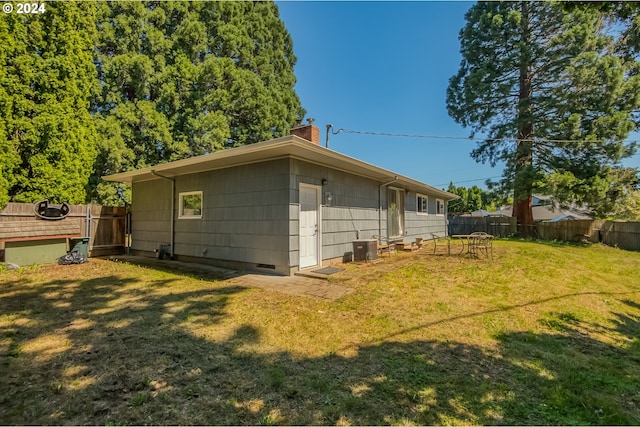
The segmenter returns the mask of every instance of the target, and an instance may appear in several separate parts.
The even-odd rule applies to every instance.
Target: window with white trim
[[[436,199],[436,214],[439,215],[444,215],[445,213],[445,205],[443,200],[441,199]]]
[[[179,193],[179,213],[178,218],[183,219],[202,219],[202,207],[203,195],[202,191],[192,191],[188,192]]]
[[[417,202],[416,205],[416,209],[417,213],[422,214],[428,214],[428,197],[424,195],[420,194],[417,194],[416,198]]]

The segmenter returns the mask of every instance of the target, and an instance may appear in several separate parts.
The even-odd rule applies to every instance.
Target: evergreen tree
[[[105,2],[101,4],[98,23],[100,37],[96,61],[102,92],[93,102],[99,133],[99,151],[91,183],[93,199],[114,201],[122,198],[124,189],[117,184],[100,182],[100,175],[119,172],[286,135],[293,124],[305,114],[294,91],[295,79],[293,69],[295,62],[291,39],[279,17],[277,7],[271,2],[155,2]]]
[[[533,191],[551,192],[561,203],[570,200],[586,203],[601,213],[608,208],[599,203],[634,186],[633,172],[620,167],[620,160],[634,152],[634,147],[623,142],[635,125],[633,113],[640,103],[639,79],[632,71],[637,63],[622,60],[616,53],[616,40],[599,9],[578,5],[565,9],[559,2],[481,2],[472,7],[466,15],[467,23],[460,33],[462,60],[459,72],[451,78],[447,93],[447,107],[450,115],[459,123],[488,136],[471,154],[477,161],[504,162],[506,166],[502,183],[512,189],[514,196],[514,214],[522,225],[532,224],[531,196]]]
[[[20,161],[16,147],[17,143],[14,138],[10,138],[8,132],[8,125],[13,121],[12,106],[14,101],[15,95],[12,90],[8,88],[11,76],[9,75],[7,66],[16,49],[15,37],[11,30],[9,23],[9,19],[0,19],[0,40],[4,41],[0,47],[0,90],[0,209],[3,208],[10,199],[10,192],[16,181],[15,177]]]
[[[33,202],[46,198],[53,202],[83,203],[86,197],[86,186],[95,155],[95,127],[89,112],[89,103],[97,82],[92,56],[95,33],[95,16],[93,3],[69,2],[47,2],[44,14],[4,14],[0,22],[0,101],[0,205],[8,201]]]
[[[451,181],[446,191],[452,194],[459,196],[459,199],[453,200],[448,203],[448,211],[453,213],[470,212],[465,208],[467,208],[466,199],[467,193],[466,188],[462,187],[456,187]]]
[[[495,210],[498,206],[503,204],[503,200],[496,195],[488,191],[484,191],[479,187],[475,185],[469,188],[463,187],[456,187],[451,181],[446,191],[459,196],[459,199],[449,202],[449,212],[473,212],[479,210],[484,210],[491,211]]]

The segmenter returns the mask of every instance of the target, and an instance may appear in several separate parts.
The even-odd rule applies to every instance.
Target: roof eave
[[[279,158],[291,157],[320,164],[342,170],[346,172],[358,174],[382,183],[387,182],[397,176],[397,183],[411,190],[428,193],[440,197],[446,201],[455,200],[458,196],[410,178],[362,161],[310,142],[296,136],[286,136],[280,138],[248,145],[135,170],[104,176],[103,179],[107,181],[130,183],[158,179],[153,173],[160,173],[168,177],[173,177],[196,172],[200,172],[231,167]]]

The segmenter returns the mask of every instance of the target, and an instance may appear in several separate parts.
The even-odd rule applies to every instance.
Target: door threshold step
[[[320,274],[314,273],[310,271],[299,271],[294,273],[295,276],[314,278],[320,279],[327,280],[329,276],[325,274]]]

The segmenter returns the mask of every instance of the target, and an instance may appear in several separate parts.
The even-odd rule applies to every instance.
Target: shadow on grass
[[[619,248],[607,245],[601,242],[594,242],[582,239],[578,239],[573,241],[555,240],[547,240],[536,237],[509,237],[505,238],[501,238],[498,240],[506,241],[537,244],[557,248],[569,247],[574,248],[589,248],[595,246],[600,246],[611,249],[616,249],[625,250]]]
[[[0,424],[207,424],[211,425],[282,424],[636,424],[640,422],[639,362],[640,310],[637,303],[627,300],[628,312],[618,314],[612,329],[628,339],[620,345],[594,339],[585,330],[602,330],[606,326],[590,324],[566,312],[553,315],[554,333],[540,334],[517,332],[498,336],[495,350],[462,343],[436,341],[386,342],[357,347],[351,356],[332,354],[303,360],[285,352],[265,352],[259,327],[247,324],[225,329],[226,310],[231,297],[247,289],[237,287],[209,286],[197,291],[175,289],[159,295],[155,290],[172,286],[172,278],[137,287],[134,279],[113,276],[82,281],[52,281],[23,293],[18,283],[3,287],[0,306],[10,325],[1,329]],[[216,336],[205,335],[215,326]]]
[[[124,255],[120,256],[113,256],[105,258],[117,263],[124,263],[167,273],[174,274],[201,280],[219,280],[234,277],[241,274],[234,270],[209,265],[170,260],[162,260],[141,256]]]

